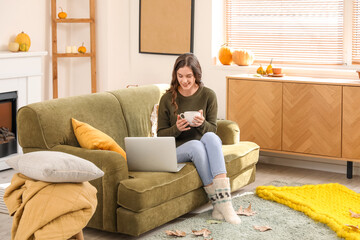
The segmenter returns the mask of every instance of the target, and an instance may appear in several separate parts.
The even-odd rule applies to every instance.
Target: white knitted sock
[[[213,180],[214,184],[216,197],[217,199],[215,204],[216,204],[217,209],[222,215],[225,219],[228,222],[232,224],[240,224],[241,220],[234,210],[232,203],[230,191],[230,187],[229,178],[217,178]]]
[[[204,188],[213,206],[212,217],[215,219],[219,220],[223,220],[224,218],[220,211],[218,209],[218,205],[216,203],[216,199],[215,188],[215,184],[213,184],[209,186]]]

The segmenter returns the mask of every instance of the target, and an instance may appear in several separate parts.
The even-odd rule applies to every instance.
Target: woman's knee
[[[202,137],[200,141],[206,145],[206,144],[211,143],[213,142],[218,143],[221,145],[222,145],[221,139],[214,133],[212,132],[209,132],[205,133]]]
[[[207,161],[207,155],[206,150],[204,144],[200,141],[196,140],[192,140],[188,142],[191,143],[188,147],[189,152],[192,158],[192,161],[199,161],[197,162]]]
[[[198,154],[202,155],[205,151],[205,149],[204,145],[201,141],[197,140],[192,140],[185,143],[187,144],[186,147],[188,153],[191,153],[191,155],[195,155]]]

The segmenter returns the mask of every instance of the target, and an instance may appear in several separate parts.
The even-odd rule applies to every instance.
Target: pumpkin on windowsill
[[[218,54],[219,60],[223,65],[229,65],[231,64],[233,60],[232,59],[232,52],[230,48],[228,47],[227,43],[226,43],[221,46],[221,47]]]
[[[254,63],[255,57],[252,51],[244,49],[237,49],[233,51],[232,55],[232,59],[234,63],[240,66],[248,66]]]

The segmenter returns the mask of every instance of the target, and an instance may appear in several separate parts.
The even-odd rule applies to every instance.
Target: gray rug
[[[240,216],[242,223],[239,225],[234,225],[224,222],[217,224],[211,224],[207,222],[211,217],[211,211],[204,212],[185,220],[168,225],[157,230],[145,239],[152,239],[150,240],[161,239],[204,239],[202,236],[198,237],[192,234],[192,230],[200,230],[207,227],[212,233],[205,239],[224,240],[236,240],[240,239],[251,240],[260,240],[264,239],[271,240],[325,240],[342,239],[337,237],[336,233],[324,224],[314,221],[301,212],[298,212],[284,205],[261,199],[255,194],[251,193],[242,195],[233,199],[233,205],[236,210],[241,206],[246,209],[251,202],[253,212],[256,211],[255,216]],[[186,236],[181,238],[166,235],[165,230],[180,230],[186,232]],[[270,226],[272,230],[260,232],[252,227],[255,226]],[[273,182],[269,185],[281,186],[287,184],[280,182]],[[293,186],[300,185],[292,183],[287,186]]]

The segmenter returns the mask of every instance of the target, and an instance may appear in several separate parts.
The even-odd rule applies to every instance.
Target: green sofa
[[[56,99],[28,105],[19,109],[17,117],[18,139],[24,153],[47,150],[64,152],[78,156],[93,162],[105,173],[103,177],[90,182],[97,188],[98,205],[95,213],[89,223],[87,227],[137,236],[191,211],[203,205],[209,201],[202,187],[202,183],[193,164],[189,162],[179,173],[151,172],[134,172],[128,171],[127,164],[123,157],[118,153],[110,151],[85,149],[80,147],[74,134],[71,123],[71,117],[87,123],[111,136],[124,149],[124,136],[150,136],[151,128],[150,116],[154,106],[159,100],[164,91],[164,85],[149,85],[107,92],[99,93]],[[258,160],[259,152],[259,146],[251,142],[239,142],[239,130],[236,123],[225,120],[219,120],[217,133],[223,141],[223,150],[229,177],[231,182],[232,191],[237,190],[255,180],[255,166]]]

